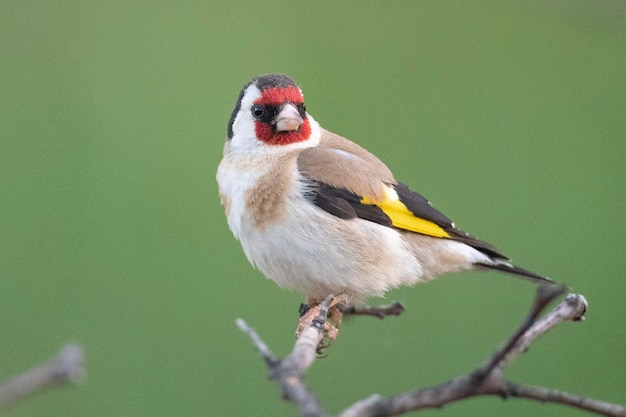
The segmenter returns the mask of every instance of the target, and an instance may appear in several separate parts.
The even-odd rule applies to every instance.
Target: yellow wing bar
[[[394,199],[389,196],[384,202],[374,203],[366,197],[361,198],[361,204],[376,205],[389,217],[394,227],[427,235],[440,238],[450,238],[450,235],[438,225],[428,220],[423,219],[414,215],[397,197]]]

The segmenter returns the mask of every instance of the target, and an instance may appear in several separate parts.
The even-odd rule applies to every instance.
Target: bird
[[[240,243],[249,262],[279,286],[305,294],[307,306],[317,305],[330,295],[341,296],[343,301],[350,304],[361,303],[369,297],[382,296],[390,289],[428,281],[444,274],[473,270],[495,270],[539,283],[552,284],[551,279],[514,265],[510,260],[493,246],[462,231],[445,215],[433,207],[427,199],[396,179],[388,167],[377,157],[356,143],[323,128],[307,111],[302,91],[292,78],[284,74],[273,73],[256,76],[242,88],[229,120],[223,154],[216,176],[220,197],[230,230]]]

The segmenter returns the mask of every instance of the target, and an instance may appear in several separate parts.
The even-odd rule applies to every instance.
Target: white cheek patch
[[[233,136],[231,139],[231,147],[234,149],[256,145],[255,121],[251,114],[250,110],[256,100],[261,97],[261,91],[252,83],[246,90],[241,100],[240,108],[234,120],[232,128],[233,132]]]

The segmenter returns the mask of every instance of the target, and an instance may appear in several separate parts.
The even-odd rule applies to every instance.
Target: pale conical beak
[[[297,131],[303,123],[304,121],[297,109],[293,104],[287,102],[283,107],[278,114],[275,119],[276,131],[282,132],[285,131]]]

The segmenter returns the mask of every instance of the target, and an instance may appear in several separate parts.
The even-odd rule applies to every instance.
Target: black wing
[[[363,203],[363,197],[346,189],[334,187],[322,182],[311,180],[308,196],[315,205],[334,216],[344,219],[350,219],[359,218],[370,221],[389,227],[394,227],[392,219],[382,208],[375,204]],[[509,259],[497,251],[493,246],[474,237],[456,228],[453,222],[446,216],[434,208],[427,199],[412,190],[404,184],[400,183],[393,186],[398,195],[400,202],[404,204],[410,213],[417,218],[431,222],[443,229],[448,236],[443,236],[469,245],[491,257],[503,259]]]

